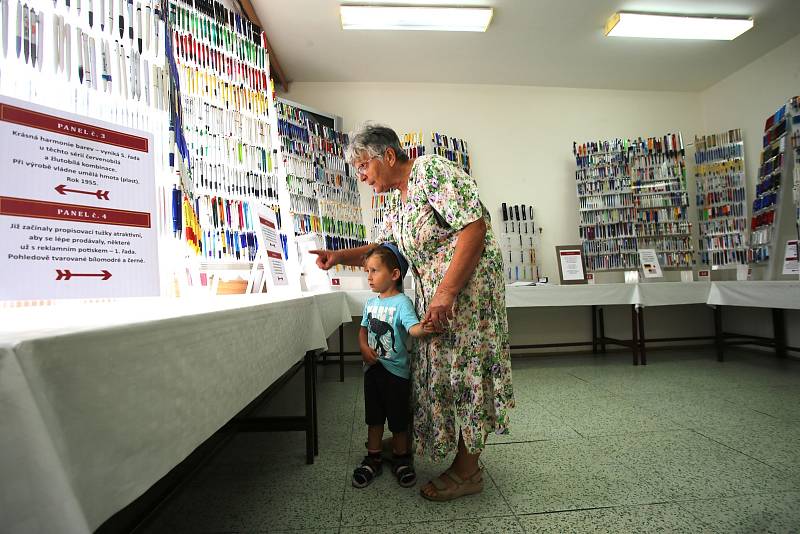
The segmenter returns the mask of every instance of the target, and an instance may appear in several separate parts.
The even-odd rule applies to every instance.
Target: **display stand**
[[[655,249],[664,269],[685,269],[694,265],[694,252],[691,240],[691,225],[688,221],[688,196],[686,185],[685,151],[680,133],[654,138],[622,139],[573,145],[573,153],[576,159],[576,183],[579,202],[579,229],[588,271],[614,271],[635,269],[639,267],[638,248]]]
[[[432,132],[431,136],[432,144],[432,152],[441,156],[460,166],[467,174],[471,174],[471,161],[467,144],[466,142],[460,139],[436,132]]]
[[[768,280],[787,278],[782,272],[786,242],[797,238],[797,208],[793,204],[792,197],[783,191],[787,188],[782,184],[795,175],[795,162],[797,158],[793,148],[794,135],[800,128],[800,106],[797,96],[782,106],[766,120],[763,139],[759,170],[752,210],[751,229],[751,252],[752,262],[761,268],[763,279]]]
[[[734,268],[748,263],[746,182],[743,140],[741,130],[737,129],[724,132],[695,138],[695,153],[696,199],[698,211],[698,219],[700,262],[710,266],[712,270]]]
[[[522,282],[538,282],[540,275],[536,251],[538,240],[532,205],[508,205],[504,202],[501,207],[503,225],[500,242],[503,256],[505,277],[507,283]]]

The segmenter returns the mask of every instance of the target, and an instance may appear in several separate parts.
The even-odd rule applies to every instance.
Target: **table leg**
[[[787,353],[786,349],[787,343],[784,315],[783,309],[772,308],[772,312],[773,330],[774,334],[775,354],[780,358],[787,358]]]
[[[316,457],[319,453],[319,446],[318,439],[319,433],[317,399],[317,385],[318,379],[317,372],[316,359],[312,359],[312,404],[313,418],[314,454]]]
[[[343,325],[339,325],[339,371],[340,375],[339,380],[340,382],[344,382],[344,338]]]
[[[592,322],[592,353],[597,355],[598,349],[597,326],[597,308],[596,304],[591,306]]]
[[[724,362],[724,340],[722,322],[722,306],[716,305],[714,308],[714,319],[715,341],[718,362]]]
[[[637,307],[638,323],[639,346],[640,360],[641,365],[647,365],[646,356],[645,340],[644,319],[644,308],[640,306]]]
[[[313,366],[314,352],[310,351],[306,353],[304,361],[305,374],[305,415],[304,419],[306,436],[306,464],[314,464],[314,416],[313,412],[314,408],[313,391]]]
[[[639,345],[638,336],[638,322],[636,309],[636,305],[631,305],[631,314],[632,336],[632,355],[633,365],[638,365],[638,343]]]
[[[601,352],[605,354],[606,352],[606,345],[605,340],[606,336],[605,331],[604,314],[604,310],[601,306],[598,311],[599,317],[598,316],[599,328],[600,344]]]

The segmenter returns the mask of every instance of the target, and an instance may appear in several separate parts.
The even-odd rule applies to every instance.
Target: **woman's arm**
[[[438,330],[442,330],[452,316],[452,309],[458,294],[464,287],[471,277],[478,264],[485,246],[485,237],[487,230],[485,220],[481,218],[467,225],[459,232],[452,261],[429,306],[423,322],[431,321]]]
[[[368,251],[377,246],[376,244],[369,244],[357,248],[343,249],[335,251],[329,250],[312,250],[311,253],[317,255],[316,263],[322,270],[327,270],[339,264],[356,267],[363,267],[363,257]]]

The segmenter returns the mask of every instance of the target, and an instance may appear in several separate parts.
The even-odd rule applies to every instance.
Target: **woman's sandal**
[[[459,497],[480,493],[483,489],[483,485],[482,470],[479,470],[466,480],[461,479],[451,468],[438,477],[431,480],[430,482],[435,488],[435,495],[428,495],[421,488],[420,492],[423,497],[431,501],[442,502],[450,501]],[[443,479],[446,475],[454,485],[448,485]]]
[[[414,486],[417,479],[413,464],[413,458],[411,454],[404,455],[393,455],[392,460],[392,471],[397,479],[399,485],[405,488]]]
[[[382,461],[373,459],[369,456],[365,456],[361,463],[354,471],[352,477],[352,483],[353,487],[361,489],[366,487],[373,482],[374,479],[382,473]]]

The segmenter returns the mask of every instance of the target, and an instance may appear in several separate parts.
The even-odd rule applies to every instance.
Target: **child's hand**
[[[364,347],[361,351],[362,355],[362,359],[366,364],[371,365],[376,364],[378,357],[376,351],[370,347]]]
[[[422,321],[420,324],[422,328],[424,335],[430,335],[436,333],[437,333],[437,331],[432,321],[428,320],[426,321]]]

